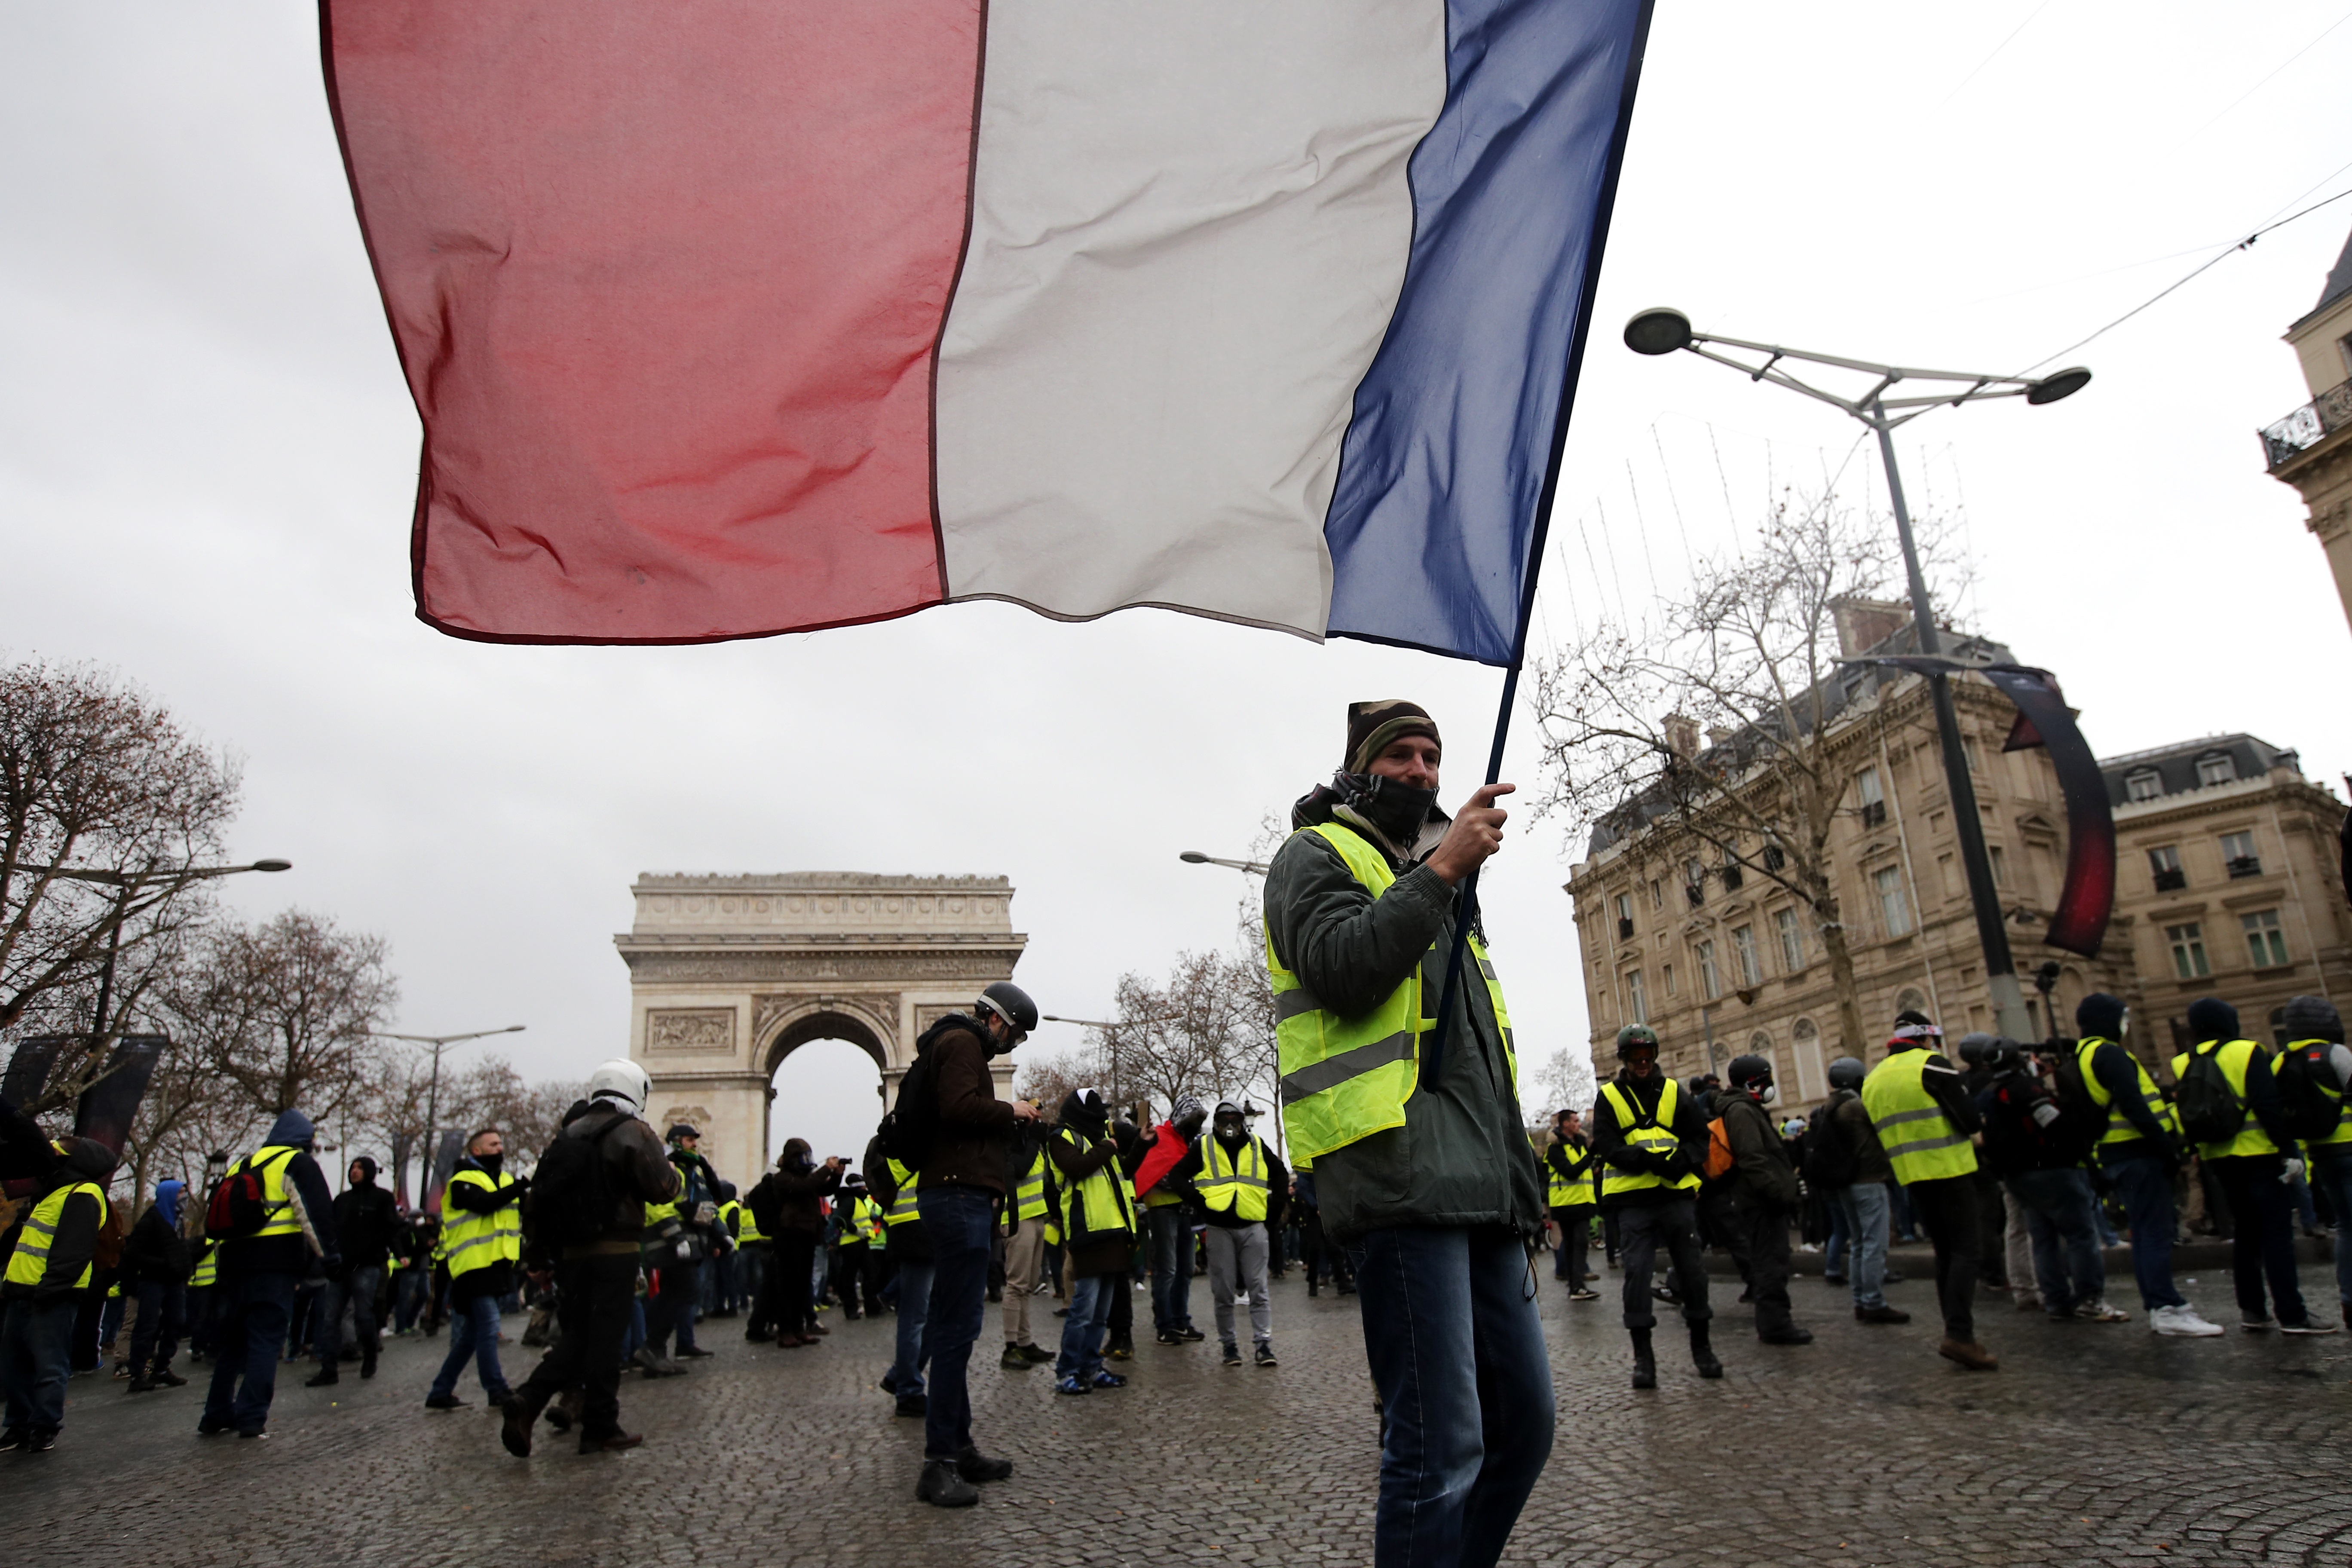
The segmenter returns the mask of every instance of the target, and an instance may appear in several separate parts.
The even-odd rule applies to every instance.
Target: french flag
[[[894,617],[944,601],[1000,598],[1066,620],[1150,605],[1305,635],[1363,637],[1499,664],[1513,658],[1531,541],[1564,430],[1649,16],[1645,0],[333,0],[323,8],[327,86],[359,216],[425,437],[411,549],[419,616],[447,634],[498,642],[677,643],[769,635]]]

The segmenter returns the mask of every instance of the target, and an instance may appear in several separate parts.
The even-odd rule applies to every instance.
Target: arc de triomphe
[[[630,1056],[646,1068],[655,1085],[646,1113],[658,1132],[683,1120],[702,1130],[702,1149],[724,1177],[747,1189],[766,1165],[771,1079],[785,1055],[809,1040],[837,1037],[864,1048],[881,1069],[884,1097],[873,1109],[877,1121],[913,1058],[915,1041],[929,1024],[949,1012],[966,1012],[987,983],[1010,977],[1027,940],[1010,927],[1011,884],[1005,877],[925,877],[835,872],[793,872],[769,875],[645,874],[634,884],[635,922],[614,941],[631,975]],[[841,1128],[815,1153],[862,1154],[873,1123]],[[1010,1096],[1013,1062],[999,1058],[993,1065],[1000,1095]]]

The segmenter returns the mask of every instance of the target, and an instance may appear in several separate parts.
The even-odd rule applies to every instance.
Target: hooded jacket
[[[139,1284],[184,1285],[194,1268],[189,1247],[179,1227],[179,1216],[185,1184],[174,1179],[159,1182],[154,1201],[130,1231],[121,1258],[122,1282],[127,1289]]]
[[[0,1288],[0,1295],[8,1300],[52,1300],[65,1296],[79,1296],[79,1280],[96,1258],[108,1205],[87,1194],[75,1194],[65,1200],[48,1247],[46,1268],[39,1281],[29,1283],[10,1282]],[[89,1139],[69,1138],[59,1141],[64,1148],[37,1195],[36,1203],[60,1188],[89,1182],[105,1189],[116,1165],[116,1156],[106,1146]]]
[[[1270,1144],[1261,1141],[1269,1188],[1265,1225],[1273,1232],[1281,1228],[1288,1194],[1289,1171]],[[1240,1142],[1225,1143],[1211,1128],[1197,1140],[1171,1173],[1171,1179],[1193,1188],[1195,1194],[1204,1168],[1207,1142],[1216,1138],[1229,1157],[1237,1157],[1250,1138],[1246,1133]],[[1252,1223],[1239,1218],[1237,1206],[1221,1211],[1199,1204],[1198,1214],[1208,1225],[1220,1228],[1240,1229]]]
[[[310,1151],[315,1136],[311,1121],[299,1110],[289,1110],[281,1112],[258,1147],[292,1146],[299,1150],[285,1165],[285,1189],[299,1203],[310,1235],[316,1237],[320,1257],[341,1263],[332,1214],[332,1194]],[[221,1244],[219,1267],[222,1279],[279,1272],[299,1278],[310,1271],[310,1240],[302,1234],[229,1238]]]
[[[1118,1163],[1118,1143],[1108,1131],[1107,1117],[1098,1110],[1089,1108],[1077,1091],[1069,1093],[1058,1111],[1058,1124],[1073,1136],[1054,1135],[1047,1148],[1057,1187],[1075,1188],[1092,1173],[1108,1169],[1114,1184],[1126,1179]],[[1077,1244],[1073,1237],[1065,1240],[1073,1279],[1120,1274],[1131,1266],[1136,1237],[1130,1233],[1124,1241],[1113,1237]]]
[[[334,1199],[332,1209],[335,1227],[345,1266],[352,1269],[383,1267],[404,1228],[394,1196],[374,1183],[378,1168],[373,1161],[362,1155],[351,1163],[362,1169],[362,1179],[350,1185]]]
[[[1394,1226],[1506,1226],[1531,1238],[1544,1225],[1546,1186],[1532,1150],[1487,991],[1466,963],[1441,1066],[1432,1076],[1425,1040],[1420,1082],[1404,1105],[1405,1123],[1319,1155],[1314,1162],[1321,1216],[1334,1240],[1353,1241],[1372,1229]],[[1331,845],[1318,833],[1294,832],[1274,857],[1265,889],[1265,929],[1275,952],[1325,1006],[1347,1016],[1379,1006],[1433,946],[1451,951],[1458,892],[1426,867],[1425,857],[1442,839],[1445,819],[1433,808],[1419,837],[1400,855],[1382,834],[1366,837],[1400,875],[1377,900],[1356,880]],[[1343,798],[1319,788],[1293,808],[1295,829],[1335,820]]]
[[[838,1192],[842,1176],[814,1162],[809,1142],[794,1137],[786,1141],[780,1153],[777,1166],[756,1184],[747,1200],[763,1233],[772,1237],[790,1230],[815,1238],[821,1236],[826,1223],[821,1202]]]
[[[950,1015],[937,1021],[918,1041],[918,1052],[930,1055],[932,1079],[938,1097],[938,1124],[933,1144],[922,1165],[921,1181],[928,1187],[966,1186],[1002,1195],[1006,1192],[1004,1172],[1008,1151],[1017,1121],[1012,1104],[995,1098],[993,1076],[988,1067],[991,1048],[984,1026],[963,1015]]]

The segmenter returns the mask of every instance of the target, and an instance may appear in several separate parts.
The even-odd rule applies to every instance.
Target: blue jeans
[[[1883,1292],[1892,1213],[1892,1191],[1885,1183],[1857,1183],[1832,1191],[1832,1212],[1841,1216],[1848,1237],[1848,1276],[1853,1304],[1860,1309],[1885,1307]]]
[[[1189,1289],[1193,1272],[1193,1235],[1188,1210],[1181,1205],[1146,1209],[1150,1225],[1155,1331],[1190,1329],[1192,1325],[1189,1310]]]
[[[2178,1221],[2171,1173],[2164,1162],[2151,1155],[2105,1163],[2103,1168],[2116,1187],[2126,1212],[2135,1274],[2144,1309],[2149,1310],[2186,1305],[2185,1299],[2175,1287],[2171,1261]]]
[[[2309,1180],[2326,1193],[2334,1216],[2335,1268],[2340,1302],[2352,1303],[2352,1154],[2338,1154],[2333,1157],[2315,1159],[2308,1166]]]
[[[971,1351],[982,1326],[996,1201],[992,1194],[971,1186],[919,1187],[917,1210],[934,1250],[933,1280],[928,1315],[931,1368],[925,1427],[925,1458],[953,1458],[972,1444],[967,1374]]]
[[[1828,1228],[1822,1254],[1824,1276],[1835,1276],[1848,1272],[1843,1266],[1848,1258],[1852,1237],[1845,1206],[1832,1197],[1824,1204]]]
[[[2051,1315],[2064,1315],[2082,1303],[2102,1300],[2105,1289],[2104,1265],[2094,1219],[2095,1199],[2086,1173],[2077,1169],[2028,1171],[2010,1179],[2009,1184],[2023,1210],[2032,1247],[2036,1283]]]
[[[377,1293],[383,1271],[380,1265],[353,1268],[343,1280],[330,1279],[318,1297],[318,1319],[313,1337],[320,1361],[323,1367],[334,1368],[341,1354],[341,1319],[346,1300],[353,1307],[355,1332],[364,1355],[371,1360],[377,1354],[379,1327],[375,1316]]]
[[[1078,1277],[1073,1280],[1055,1370],[1058,1378],[1077,1377],[1089,1383],[1103,1369],[1104,1337],[1115,1290],[1128,1288],[1125,1274]]]
[[[220,1303],[215,1368],[202,1419],[215,1426],[257,1433],[266,1428],[280,1353],[288,1332],[299,1279],[289,1273],[266,1272],[222,1279],[213,1289]]]
[[[450,1348],[429,1392],[433,1396],[450,1396],[469,1356],[477,1362],[478,1378],[488,1396],[494,1400],[502,1399],[509,1391],[497,1352],[500,1321],[496,1297],[484,1293],[460,1302],[452,1293]]]
[[[1500,1229],[1403,1228],[1374,1230],[1349,1252],[1358,1275],[1365,1343],[1373,1382],[1383,1402],[1381,1482],[1375,1519],[1375,1563],[1379,1568],[1486,1568],[1496,1563],[1552,1447],[1555,1419],[1553,1387],[1526,1249],[1517,1237]]]
[[[901,1395],[922,1394],[925,1391],[923,1370],[930,1359],[926,1332],[935,1271],[933,1262],[900,1259],[896,1278],[898,1296],[895,1359],[886,1380],[892,1393]]]
[[[425,1304],[429,1292],[429,1275],[426,1270],[411,1268],[399,1270],[395,1278],[394,1322],[396,1333],[405,1334],[413,1329]]]
[[[55,1432],[62,1426],[69,1372],[70,1342],[80,1301],[79,1293],[66,1293],[47,1300],[9,1300],[0,1320],[0,1388],[5,1388],[5,1426],[10,1431]]]

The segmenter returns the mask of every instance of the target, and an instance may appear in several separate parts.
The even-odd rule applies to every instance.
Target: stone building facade
[[[882,1075],[876,1121],[887,1107],[924,1028],[947,1012],[968,1011],[985,984],[1010,977],[1027,940],[1012,930],[1009,907],[1014,889],[1003,877],[927,877],[834,872],[794,872],[766,875],[642,875],[635,884],[633,928],[614,939],[631,980],[630,1056],[646,1068],[655,1085],[648,1112],[658,1130],[682,1120],[703,1131],[703,1149],[723,1175],[746,1186],[766,1164],[771,1079],[785,1055],[813,1039],[844,1039],[868,1052]],[[817,1152],[860,1155],[870,1128],[844,1131],[844,1147]],[[992,1063],[1000,1093],[1009,1098],[1015,1063],[1009,1056]]]
[[[2352,237],[2326,280],[2318,305],[2287,330],[2284,340],[2294,349],[2311,401],[2260,432],[2270,475],[2297,489],[2307,509],[2307,526],[2322,544],[2347,613],[2352,618]]]

